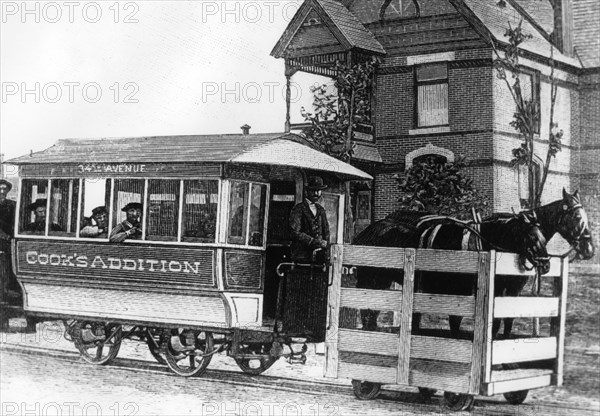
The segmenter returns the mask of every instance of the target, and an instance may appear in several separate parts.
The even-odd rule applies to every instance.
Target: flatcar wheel
[[[418,388],[419,392],[419,393],[423,400],[428,401],[431,399],[436,392],[438,390],[434,389],[421,387]]]
[[[73,330],[74,335],[73,341],[81,356],[86,362],[97,365],[105,365],[111,362],[118,354],[121,344],[122,329],[121,325],[115,324],[109,324],[81,321],[74,323]]]
[[[444,392],[444,406],[448,409],[454,411],[458,411],[469,410],[473,406],[474,400],[474,396],[466,394],[459,394],[448,392]]]
[[[243,344],[240,348],[239,352],[245,356],[244,358],[234,357],[234,359],[241,370],[245,373],[253,375],[258,375],[269,369],[278,359],[278,357],[274,357],[269,355],[271,348],[271,344],[265,344],[253,345]],[[249,358],[246,356],[255,354],[258,356],[255,358]]]
[[[353,391],[356,397],[360,400],[370,400],[375,399],[379,395],[381,388],[381,384],[358,380],[352,380]]]
[[[512,404],[513,405],[519,405],[523,403],[527,397],[529,390],[519,390],[521,391],[517,391],[504,393],[504,396],[508,403]]]
[[[202,374],[206,369],[211,361],[214,344],[213,336],[211,332],[196,330],[185,330],[177,335],[170,337],[168,342],[165,356],[168,367],[177,374],[185,377],[189,377]],[[179,341],[174,342],[174,338],[179,338]]]
[[[158,363],[166,366],[167,362],[164,356],[161,352],[161,346],[163,342],[166,342],[166,336],[161,329],[153,328],[147,328],[145,334],[148,347],[151,354]]]

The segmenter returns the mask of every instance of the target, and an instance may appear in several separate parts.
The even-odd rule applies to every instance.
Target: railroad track
[[[200,378],[204,381],[247,387],[262,388],[293,393],[308,394],[317,396],[338,396],[340,401],[354,400],[351,386],[319,381],[307,381],[271,375],[251,376],[240,372],[221,369],[210,369]],[[500,399],[477,397],[474,409],[471,414],[476,415],[536,415],[571,416],[575,415],[588,416],[598,416],[600,413],[594,409],[555,403],[527,402],[517,407],[508,405]],[[396,406],[416,406],[420,412],[426,412],[438,415],[441,407],[441,397],[435,396],[430,403],[423,404],[417,393],[397,388],[383,389],[381,396],[375,399],[379,402],[386,402]],[[11,342],[0,342],[0,350],[16,355],[37,356],[44,358],[52,358],[73,363],[81,362],[78,352],[63,349],[39,347]],[[131,358],[117,357],[108,367],[139,373],[146,373],[172,375],[168,368],[154,362]]]

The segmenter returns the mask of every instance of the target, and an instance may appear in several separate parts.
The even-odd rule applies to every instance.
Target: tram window
[[[254,184],[238,182],[233,181],[231,185],[230,199],[228,243],[255,246],[262,246],[264,238],[264,221],[266,206],[267,186],[262,184]]]
[[[229,230],[227,242],[231,244],[245,244],[246,240],[247,220],[247,212],[249,192],[249,184],[241,182],[232,182],[231,185],[229,211]]]
[[[200,242],[211,243],[215,242],[216,232],[217,212],[219,196],[218,193],[218,180],[185,180],[184,183],[182,228],[182,241],[187,242]]]
[[[79,196],[79,179],[56,179],[51,181],[50,213],[49,218],[50,223],[49,230],[49,235],[54,236],[69,236],[74,237],[76,233],[77,223],[77,211]]]
[[[21,194],[19,220],[19,233],[25,234],[45,235],[46,213],[46,204],[48,196],[48,180],[33,180],[23,179],[21,186]]]
[[[266,192],[267,188],[266,185],[258,184],[251,184],[250,224],[249,235],[249,245],[256,246],[263,246],[264,221],[266,204]]]
[[[148,191],[146,217],[146,240],[169,241],[177,241],[177,236],[179,213],[179,204],[180,184],[180,180],[150,180],[148,184]]]
[[[89,178],[83,180],[80,231],[79,236],[85,238],[107,238],[110,231],[108,221],[108,216],[110,201],[110,187],[111,183],[109,179],[96,179]]]
[[[145,181],[142,179],[114,179],[114,186],[113,215],[113,221],[112,228],[126,219],[126,213],[121,210],[128,204],[133,202],[142,203],[144,193]]]

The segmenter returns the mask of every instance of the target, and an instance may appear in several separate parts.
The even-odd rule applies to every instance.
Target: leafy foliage
[[[371,106],[370,97],[373,77],[378,61],[374,58],[373,60],[349,66],[345,65],[338,61],[335,68],[337,74],[334,85],[336,91],[332,91],[325,83],[311,88],[313,96],[312,112],[307,111],[303,106],[301,113],[304,120],[311,125],[303,130],[304,135],[317,149],[342,160],[347,161],[353,156],[355,132],[358,123],[370,123]]]
[[[462,157],[453,162],[440,163],[432,157],[423,161],[415,163],[408,171],[404,177],[399,178],[400,191],[403,195],[400,201],[401,208],[435,213],[463,218],[468,218],[471,208],[480,209],[487,206],[487,202],[477,190],[473,188],[473,179],[465,177],[463,170],[466,166],[465,159]]]
[[[513,28],[510,23],[505,33],[509,43],[504,49],[503,57],[495,47],[496,58],[494,64],[498,78],[504,81],[514,101],[516,108],[510,125],[522,136],[523,142],[519,147],[512,150],[513,159],[510,163],[514,166],[518,165],[527,166],[531,178],[534,170],[535,140],[535,133],[540,123],[541,111],[538,100],[534,98],[533,94],[529,97],[524,96],[519,75],[521,68],[519,62],[521,44],[533,36],[522,32],[522,19],[517,26]],[[554,74],[554,62],[552,54],[550,61],[551,65],[550,79],[551,83],[548,147],[546,158],[540,183],[530,183],[529,207],[536,207],[540,205],[541,197],[547,177],[551,161],[562,149],[562,143],[563,131],[558,129],[558,124],[554,122],[554,112],[557,90],[557,86]],[[506,3],[501,0],[496,4],[500,7],[506,7]]]

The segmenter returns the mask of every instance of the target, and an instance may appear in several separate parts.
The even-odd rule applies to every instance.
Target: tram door
[[[269,208],[266,261],[265,280],[263,311],[263,316],[269,318],[274,318],[276,314],[277,299],[279,278],[276,273],[276,268],[282,261],[289,260],[289,246],[291,241],[289,233],[289,214],[295,203],[296,185],[294,181],[272,181],[270,186],[271,191]]]

